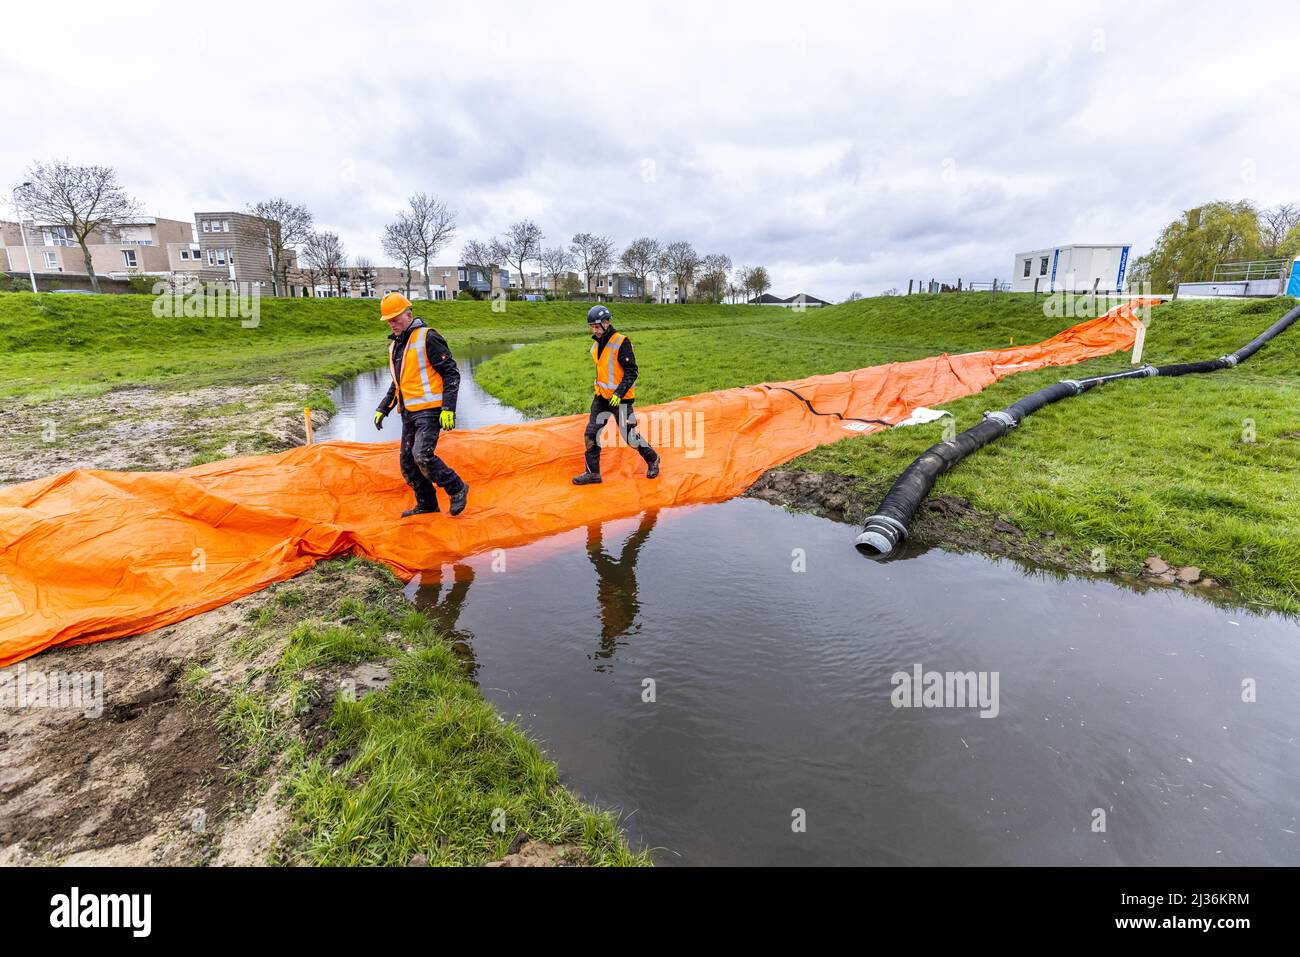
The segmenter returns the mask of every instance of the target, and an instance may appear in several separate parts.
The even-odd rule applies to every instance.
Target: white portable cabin
[[[1039,292],[1089,292],[1096,286],[1099,292],[1122,292],[1127,271],[1132,244],[1074,244],[1028,251],[1016,254],[1012,279],[1012,292],[1033,292],[1037,280]]]

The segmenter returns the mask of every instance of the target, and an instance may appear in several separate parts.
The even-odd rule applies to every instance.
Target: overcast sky
[[[621,245],[638,235],[691,240],[701,253],[725,252],[739,265],[767,265],[780,296],[803,290],[832,300],[906,286],[908,278],[1008,279],[1015,251],[1072,242],[1133,242],[1140,253],[1181,209],[1214,199],[1251,199],[1264,206],[1300,199],[1300,83],[1293,76],[1300,4],[1154,2],[825,4],[810,2],[520,4],[332,3],[106,4],[84,3],[8,6],[0,39],[0,169],[5,187],[17,184],[32,160],[61,158],[116,167],[125,186],[152,214],[188,220],[199,209],[243,209],[248,202],[279,195],[309,205],[320,227],[340,232],[348,252],[383,262],[378,235],[413,190],[435,193],[458,212],[459,230],[446,260],[469,238],[488,238],[523,216],[538,221],[550,246],[583,231],[608,233]]]

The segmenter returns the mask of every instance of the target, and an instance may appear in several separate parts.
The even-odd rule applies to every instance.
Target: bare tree
[[[409,300],[411,293],[412,264],[420,257],[421,244],[416,227],[406,213],[400,213],[395,221],[386,225],[381,243],[384,253],[396,261],[404,272],[405,294]]]
[[[303,254],[309,266],[325,279],[331,294],[337,295],[341,290],[341,275],[346,266],[346,253],[339,237],[336,233],[324,231],[310,234],[304,245]]]
[[[583,272],[587,293],[592,291],[591,285],[593,277],[609,269],[613,262],[615,245],[610,237],[597,235],[583,232],[575,235],[570,248]]]
[[[655,258],[650,270],[650,274],[655,276],[658,288],[657,291],[657,297],[661,304],[664,300],[665,280],[669,273],[668,261],[665,253],[661,250]]]
[[[1300,206],[1289,202],[1263,211],[1259,214],[1261,229],[1261,237],[1264,255],[1271,256],[1278,255],[1279,250],[1291,229],[1300,223]]]
[[[681,302],[685,302],[690,288],[701,265],[701,261],[693,246],[687,241],[676,241],[665,246],[664,255],[666,271],[677,287]]]
[[[760,298],[772,285],[766,267],[758,266],[749,270],[746,276],[746,288],[754,293],[754,298]]]
[[[465,244],[462,254],[462,259],[467,269],[477,270],[488,283],[491,290],[493,273],[500,268],[501,262],[506,261],[505,251],[502,244],[494,240],[487,242],[472,240]]]
[[[542,251],[539,262],[546,275],[551,278],[553,290],[558,294],[560,290],[561,278],[571,270],[576,262],[572,253],[562,246],[556,246]]]
[[[365,257],[357,257],[353,271],[361,286],[361,294],[364,299],[372,296],[376,273],[374,265],[370,259]]]
[[[454,235],[456,227],[455,213],[436,198],[421,192],[412,195],[408,202],[409,210],[407,214],[416,242],[418,257],[423,266],[426,289],[426,298],[432,299],[430,264],[436,253],[448,243]]]
[[[72,165],[64,160],[48,163],[34,163],[26,176],[29,182],[22,191],[23,205],[31,218],[45,225],[62,227],[68,230],[81,248],[84,265],[94,291],[99,292],[100,288],[87,242],[89,235],[97,230],[111,230],[117,222],[138,215],[139,206],[118,183],[116,171],[112,167]]]
[[[308,261],[306,253],[304,250],[303,259],[303,264],[299,269],[304,279],[305,284],[310,291],[311,296],[317,296],[316,288],[320,282],[322,275],[318,268]]]
[[[727,282],[727,275],[733,265],[730,257],[723,254],[711,254],[706,256],[700,261],[698,287],[705,296],[714,303],[721,302],[724,294]]]
[[[637,280],[640,296],[646,296],[647,277],[654,269],[656,261],[661,253],[660,243],[656,239],[649,237],[639,237],[631,242],[624,250],[619,259],[619,264]]]
[[[532,220],[521,220],[511,226],[503,239],[498,243],[499,251],[507,263],[517,268],[522,292],[527,292],[526,273],[526,263],[538,259],[541,254],[541,243],[544,237],[540,227]]]
[[[304,205],[292,203],[279,197],[248,205],[247,210],[250,214],[274,222],[279,229],[270,229],[267,239],[272,261],[272,272],[276,285],[275,290],[277,295],[282,295],[288,284],[287,279],[288,265],[285,251],[299,247],[312,232],[313,215]]]

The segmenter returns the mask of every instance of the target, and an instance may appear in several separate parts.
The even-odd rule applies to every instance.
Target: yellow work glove
[[[455,428],[455,413],[451,410],[443,410],[440,415],[440,425],[443,430],[451,430]]]
[[[377,410],[374,415],[374,424],[376,429],[382,431],[384,419],[385,419],[386,413],[381,410]]]
[[[621,400],[620,396],[616,393],[611,396],[608,403],[612,406],[617,406],[620,404]]]

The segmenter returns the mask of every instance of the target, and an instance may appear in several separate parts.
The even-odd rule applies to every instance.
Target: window
[[[466,269],[458,269],[458,281],[466,281]]]
[[[216,265],[226,265],[226,250],[220,249],[215,251],[216,255]]]
[[[207,265],[211,266],[215,265],[215,251],[210,248],[207,252]]]
[[[44,240],[44,245],[51,246],[60,246],[71,247],[75,242],[72,233],[69,227],[63,226],[53,226],[43,228]]]
[[[204,220],[202,223],[202,231],[207,234],[210,230],[210,225],[209,221]]]
[[[235,261],[234,250],[229,248],[225,250],[227,259],[227,260],[231,266],[235,266]]]
[[[1048,271],[1049,257],[1044,256],[1040,258],[1040,264],[1039,275],[1043,276],[1047,275]]]
[[[1029,278],[1031,274],[1032,263],[1032,259],[1025,259],[1023,267],[1023,278]]]
[[[44,252],[46,268],[52,270],[58,269],[59,266],[57,253],[49,251]]]
[[[222,221],[222,232],[230,232],[230,226],[229,221]]]
[[[181,249],[180,252],[180,259],[187,262],[190,258],[189,249]]]
[[[122,253],[124,258],[125,266],[128,268],[136,268],[138,264],[135,250],[123,250]]]

